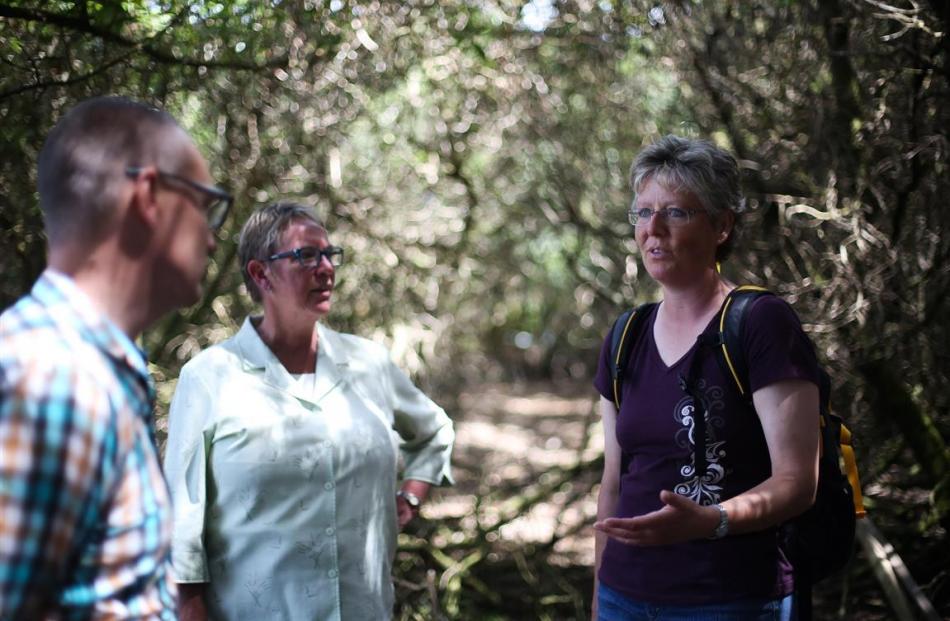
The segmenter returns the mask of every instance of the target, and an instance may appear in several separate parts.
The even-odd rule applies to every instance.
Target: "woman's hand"
[[[209,619],[205,605],[205,596],[207,587],[207,583],[178,583],[179,597],[179,601],[178,610],[180,621],[207,621]]]
[[[402,530],[411,520],[415,518],[418,512],[418,509],[412,507],[406,499],[401,496],[397,496],[396,500],[397,518],[399,530]]]
[[[408,499],[397,492],[396,500],[397,520],[400,531],[413,519],[418,515],[421,505],[426,499],[430,490],[431,484],[423,481],[408,479],[402,485],[400,492],[415,498],[419,501],[419,505],[414,507],[410,503]]]
[[[719,510],[714,506],[702,506],[683,496],[665,490],[660,492],[660,499],[665,505],[659,510],[636,517],[626,518],[609,518],[595,522],[594,528],[610,537],[629,545],[649,546],[675,544],[693,540],[706,538],[712,535],[719,523]]]
[[[818,455],[818,387],[804,380],[785,380],[760,389],[752,395],[770,454],[772,475],[760,484],[722,503],[728,514],[729,532],[734,534],[759,531],[776,525],[801,513],[813,503],[817,479]],[[662,491],[659,498],[665,505],[659,510],[638,517],[601,519],[593,525],[595,529],[619,541],[632,545],[667,545],[708,537],[714,533],[719,520],[718,509],[713,506],[702,506],[669,491]]]

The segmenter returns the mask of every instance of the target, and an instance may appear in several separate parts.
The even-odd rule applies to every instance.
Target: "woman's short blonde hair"
[[[719,221],[726,212],[734,214],[734,223],[728,238],[717,248],[716,261],[725,260],[731,252],[737,232],[738,217],[745,209],[745,201],[740,188],[740,176],[737,161],[730,153],[708,141],[668,135],[661,138],[640,152],[631,167],[630,180],[634,195],[633,202],[635,206],[637,195],[647,181],[654,180],[671,191],[690,193],[696,198],[714,221]]]
[[[265,261],[270,256],[276,253],[283,233],[292,222],[299,220],[309,220],[325,230],[326,227],[312,208],[301,204],[290,202],[278,202],[260,208],[254,211],[245,223],[241,231],[238,252],[242,274],[247,290],[255,302],[261,302],[261,293],[247,269],[250,260]]]

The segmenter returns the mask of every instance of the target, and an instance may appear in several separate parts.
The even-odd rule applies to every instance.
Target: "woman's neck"
[[[259,336],[289,373],[308,373],[313,372],[315,368],[319,342],[319,334],[316,322],[289,327],[272,319],[266,312],[264,316],[255,326]]]
[[[708,321],[720,307],[729,291],[733,288],[731,284],[721,278],[717,271],[709,270],[701,279],[684,287],[663,287],[663,303],[660,310],[664,318],[674,322],[687,324]]]

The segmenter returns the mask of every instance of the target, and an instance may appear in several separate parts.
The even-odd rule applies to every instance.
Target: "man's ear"
[[[139,219],[152,229],[157,224],[159,216],[159,208],[157,197],[158,172],[154,165],[142,168],[132,180],[133,186],[130,208]]]

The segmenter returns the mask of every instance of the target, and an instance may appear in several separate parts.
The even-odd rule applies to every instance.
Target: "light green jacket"
[[[454,439],[453,424],[442,409],[425,396],[390,359],[387,349],[365,339],[336,332],[318,324],[319,349],[315,381],[304,384],[290,375],[262,341],[248,318],[236,336],[199,354],[183,368],[171,406],[165,468],[174,503],[173,565],[178,582],[210,582],[207,602],[215,619],[357,620],[390,618],[393,602],[391,571],[397,532],[395,496],[400,455],[405,467],[401,476],[440,485],[451,484],[449,459]]]

